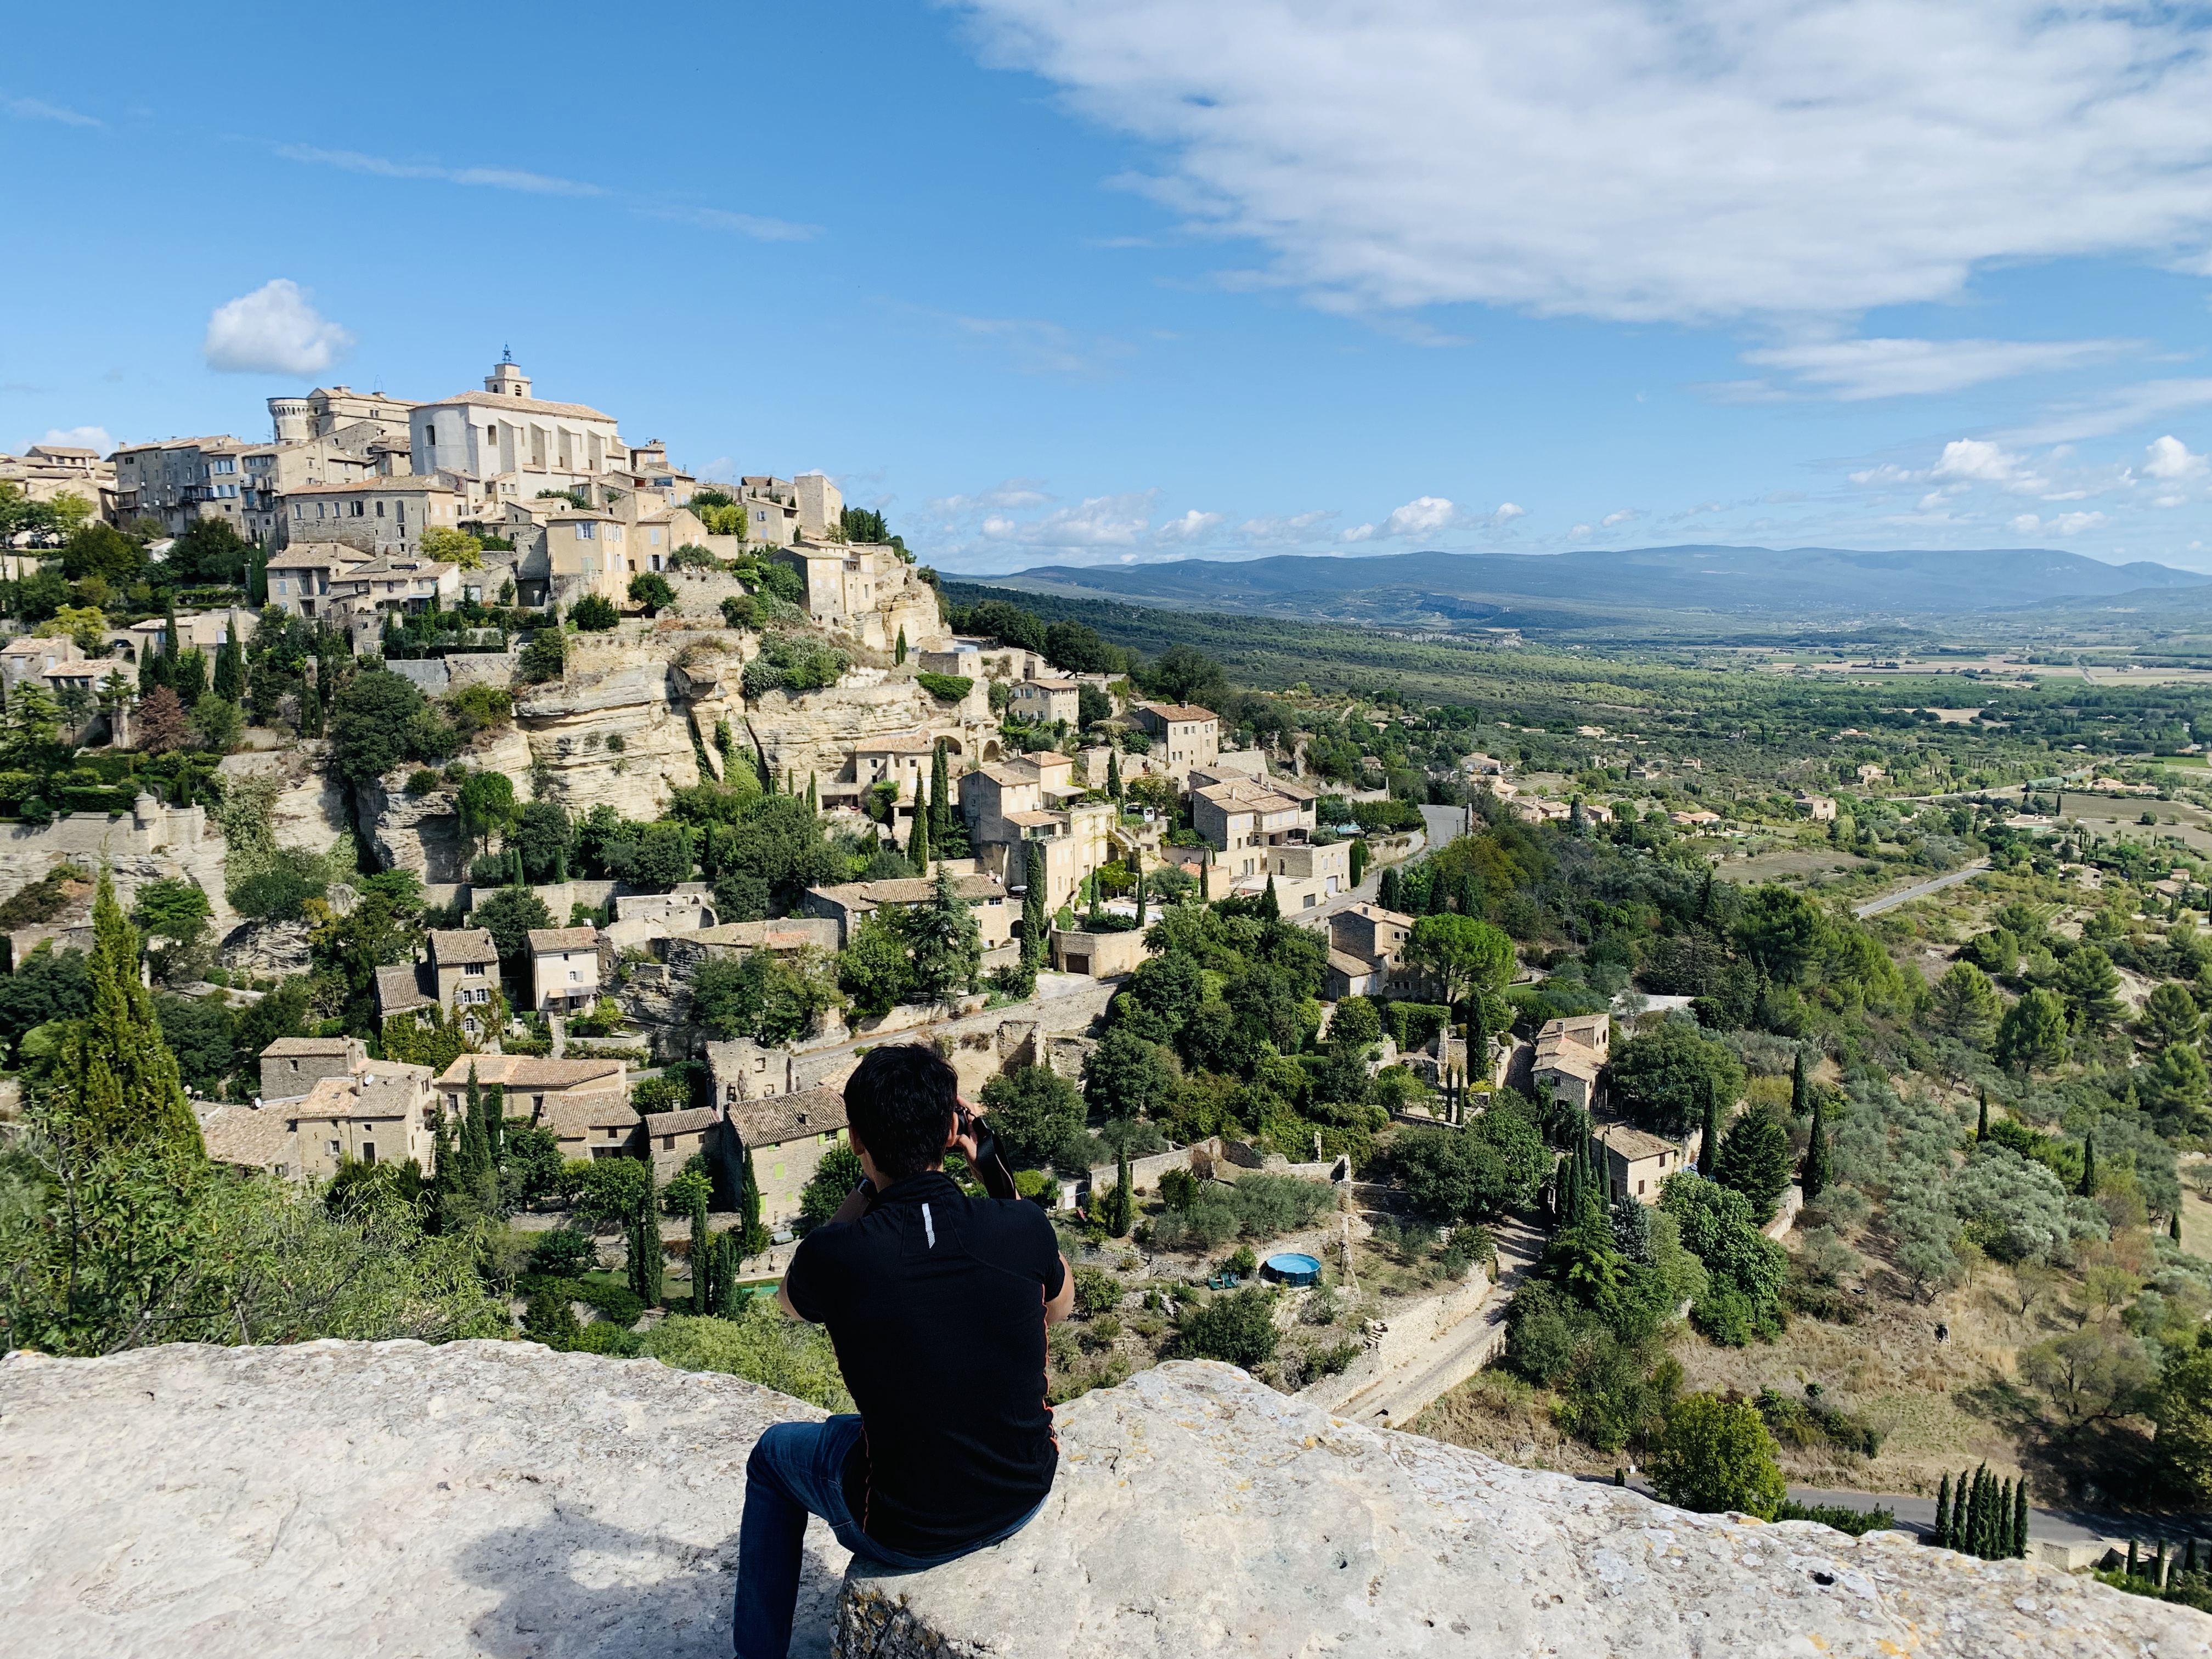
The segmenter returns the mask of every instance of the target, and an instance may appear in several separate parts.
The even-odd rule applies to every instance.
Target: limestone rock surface
[[[2212,1653],[2212,1619],[2025,1562],[1980,1562],[1884,1533],[1858,1540],[1811,1522],[1765,1523],[1678,1511],[1630,1492],[1510,1467],[1413,1435],[1346,1425],[1216,1363],[1173,1363],[1060,1409],[1060,1474],[1043,1514],[1006,1544],[922,1575],[876,1578],[855,1568],[840,1612],[843,1658],[1195,1659],[1196,1656],[2179,1656]]]
[[[726,1655],[747,1451],[766,1424],[818,1413],[750,1383],[517,1343],[315,1343],[283,1349],[172,1346],[80,1362],[16,1354],[0,1363],[0,1622],[9,1651],[190,1659],[336,1655],[572,1659]],[[862,1659],[1120,1659],[1120,1656],[2068,1656],[2068,1659],[2194,1659],[2212,1654],[2212,1620],[2027,1563],[1975,1561],[1884,1534],[1857,1541],[1817,1526],[1687,1515],[1626,1492],[1504,1466],[1437,1442],[1344,1424],[1217,1364],[1165,1365],[1060,1409],[1061,1473],[1042,1514],[1006,1544],[925,1574],[844,1579],[847,1558],[817,1523],[811,1534],[793,1654]]]
[[[412,1659],[726,1659],[745,1456],[766,1424],[821,1413],[738,1379],[494,1341],[429,1346],[407,1341],[234,1350],[179,1345],[88,1361],[15,1354],[0,1363],[0,1626],[10,1653],[204,1659],[409,1656]],[[846,1553],[815,1523],[793,1655],[823,1656]]]

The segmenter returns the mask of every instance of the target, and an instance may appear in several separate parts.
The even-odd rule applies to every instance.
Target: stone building
[[[420,475],[445,469],[477,481],[492,499],[535,497],[540,489],[565,489],[629,466],[631,449],[620,439],[615,417],[585,405],[538,399],[532,381],[510,358],[503,358],[484,379],[482,389],[414,406],[409,416],[409,436],[414,469]]]
[[[1413,929],[1414,919],[1371,904],[1351,905],[1328,917],[1330,945],[1323,994],[1333,1001],[1351,995],[1412,997],[1426,989],[1426,975],[1406,963],[1403,952]]]
[[[1073,726],[1079,719],[1080,687],[1073,679],[1042,678],[1018,682],[1012,687],[1009,712],[1022,719],[1045,723],[1058,721]]]
[[[348,1076],[367,1063],[366,1048],[358,1038],[341,1036],[326,1038],[283,1038],[271,1042],[259,1056],[260,1096],[265,1101],[284,1101],[303,1097],[319,1082],[326,1078]]]
[[[120,447],[113,458],[116,474],[111,517],[123,525],[140,518],[154,518],[169,536],[181,535],[203,515],[222,519],[243,536],[246,532],[245,477],[240,459],[251,447],[232,436],[190,437]]]
[[[1609,1053],[1611,1021],[1609,1013],[1550,1019],[1540,1029],[1534,1049],[1532,1081],[1550,1085],[1553,1098],[1583,1110],[1590,1110],[1596,1098]]]
[[[409,474],[301,485],[282,497],[287,540],[341,543],[373,556],[410,555],[418,548],[422,532],[429,528],[459,529],[462,517],[454,489],[434,478]]]
[[[809,915],[837,921],[840,949],[849,944],[854,932],[866,915],[884,908],[910,909],[930,901],[936,884],[931,877],[854,883],[808,889],[805,902]],[[1010,903],[1005,887],[996,878],[979,872],[952,876],[953,890],[975,913],[986,953],[1012,942],[1018,908]]]
[[[443,610],[457,603],[461,596],[459,566],[416,556],[389,555],[339,569],[331,575],[332,608],[345,614],[356,626],[371,625],[383,616],[417,614],[435,606]]]
[[[1133,707],[1132,715],[1153,740],[1153,753],[1165,774],[1181,782],[1193,767],[1212,767],[1220,754],[1218,718],[1211,711],[1196,706],[1140,702]]]
[[[588,927],[528,930],[527,939],[532,962],[533,1007],[541,1012],[568,1013],[588,1009],[598,998],[600,982],[597,929]]]
[[[340,542],[301,539],[270,555],[267,568],[269,603],[287,614],[308,619],[331,616],[343,609],[343,600],[349,590],[340,583],[343,577],[372,562],[368,554]]]
[[[624,1061],[606,1060],[554,1060],[518,1055],[476,1054],[461,1055],[434,1083],[450,1115],[462,1110],[472,1069],[479,1089],[496,1085],[503,1091],[503,1112],[508,1117],[527,1117],[533,1125],[550,1128],[559,1140],[564,1158],[581,1159],[635,1155],[635,1137],[641,1115],[630,1103]]]
[[[1263,873],[1269,868],[1268,855],[1276,848],[1309,842],[1316,829],[1316,799],[1312,793],[1291,781],[1262,780],[1229,775],[1202,783],[1194,775],[1190,799],[1193,826],[1221,856],[1217,861],[1231,877]]]
[[[281,1039],[263,1051],[260,1061],[264,1094],[252,1104],[209,1108],[200,1121],[210,1159],[290,1178],[328,1178],[347,1164],[416,1161],[426,1174],[434,1172],[434,1103],[428,1067],[369,1059],[357,1039]]]
[[[1614,1200],[1631,1195],[1646,1205],[1659,1203],[1661,1184],[1667,1177],[1689,1166],[1684,1150],[1674,1143],[1621,1123],[1595,1127],[1591,1134],[1592,1155],[1605,1167],[1608,1196]]]

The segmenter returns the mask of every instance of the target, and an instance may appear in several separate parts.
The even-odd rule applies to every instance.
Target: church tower
[[[532,396],[532,380],[515,365],[509,349],[504,351],[501,358],[483,382],[486,391],[498,395],[529,399]]]

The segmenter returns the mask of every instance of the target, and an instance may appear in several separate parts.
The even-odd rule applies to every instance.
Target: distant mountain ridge
[[[964,578],[1016,590],[1112,598],[1136,603],[1371,623],[1376,624],[1515,623],[1531,599],[1601,609],[1735,613],[1966,613],[2212,585],[2212,577],[2144,561],[2116,566],[2055,549],[1890,551],[1689,545],[1618,551],[1585,550],[1559,555],[1422,552],[1362,556],[1278,556],[1239,563],[1202,560],[1099,568],[1041,567],[1004,576]]]

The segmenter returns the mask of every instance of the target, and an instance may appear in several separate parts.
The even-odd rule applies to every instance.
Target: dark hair
[[[941,1164],[957,1103],[957,1077],[951,1065],[932,1047],[913,1044],[877,1048],[866,1055],[844,1087],[849,1125],[866,1147],[881,1175],[896,1183]]]

